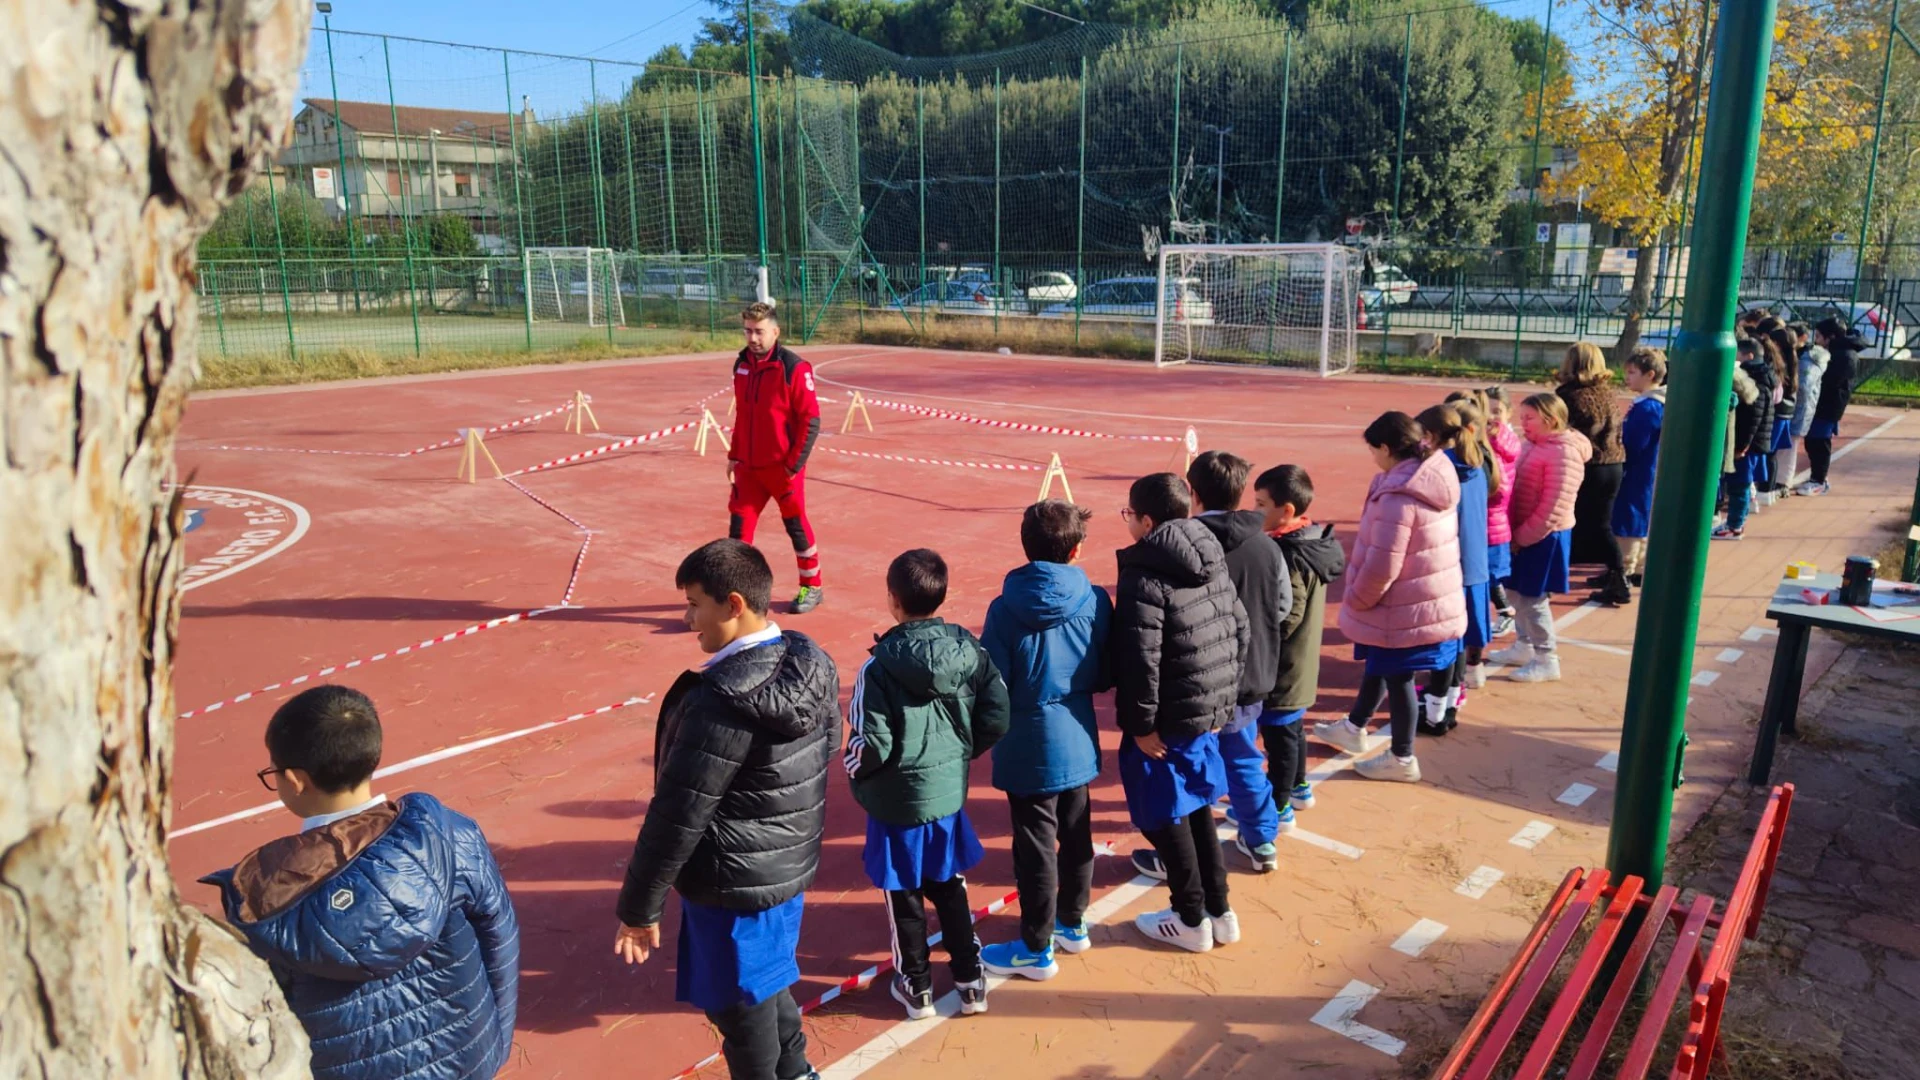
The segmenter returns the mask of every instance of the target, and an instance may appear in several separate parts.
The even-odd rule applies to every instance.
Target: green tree
[[[430,253],[437,257],[473,257],[480,254],[479,246],[470,222],[463,216],[455,214],[438,214],[428,218],[426,224],[427,243]]]

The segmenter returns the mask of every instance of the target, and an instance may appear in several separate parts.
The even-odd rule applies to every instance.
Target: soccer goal
[[[1338,244],[1170,244],[1159,246],[1155,341],[1156,367],[1196,361],[1255,361],[1304,368],[1326,376],[1351,371],[1355,363],[1357,327],[1360,320],[1359,256]]]
[[[583,247],[533,247],[523,252],[523,274],[529,309],[533,321],[582,323],[591,326],[625,326],[619,266],[612,249]]]

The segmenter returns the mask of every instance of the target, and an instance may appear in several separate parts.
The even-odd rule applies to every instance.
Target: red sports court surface
[[[337,680],[370,693],[386,721],[385,794],[424,790],[478,819],[493,844],[517,905],[523,948],[518,1044],[508,1075],[673,1077],[717,1048],[703,1016],[673,1001],[672,914],[664,954],[639,969],[621,967],[611,953],[614,896],[651,789],[654,704],[678,672],[702,659],[682,624],[672,572],[686,551],[725,532],[724,454],[691,450],[702,402],[725,417],[731,357],[717,355],[208,396],[194,400],[179,454],[189,491],[188,585],[176,683],[179,707],[173,860],[186,883],[296,826],[252,775],[266,763],[260,733],[273,708],[301,686]],[[1358,433],[1380,410],[1416,411],[1445,395],[1438,382],[1309,379],[1260,369],[1184,368],[838,346],[800,350],[817,368],[827,431],[809,467],[809,504],[822,549],[828,602],[809,616],[775,618],[820,640],[848,678],[888,620],[882,574],[899,550],[928,545],[945,553],[954,574],[945,616],[976,629],[1005,572],[1022,562],[1016,523],[1057,451],[1078,501],[1095,509],[1085,565],[1096,584],[1113,585],[1113,550],[1128,542],[1117,512],[1134,477],[1175,466],[1189,424],[1205,448],[1231,449],[1263,468],[1286,460],[1307,466],[1319,491],[1312,515],[1350,532],[1373,469]],[[888,957],[888,928],[859,860],[865,822],[836,777],[820,877],[809,894],[796,997],[804,1003]],[[823,1066],[899,1020],[891,998],[873,991],[848,994],[809,1022],[815,1065]],[[1012,890],[1005,809],[983,763],[968,807],[989,847],[988,860],[969,875],[977,908]],[[508,473],[670,428],[670,435],[503,481],[456,482],[458,429],[500,425],[558,408],[551,416],[488,435],[487,447]],[[1344,709],[1358,673],[1343,638],[1329,629],[1321,713]],[[1095,794],[1096,838],[1132,847],[1118,785],[1107,781]],[[791,596],[795,572],[786,535],[769,519],[757,539],[777,572],[776,600]],[[589,394],[602,434],[561,431],[574,392]],[[839,435],[853,389],[868,397],[875,431]],[[1101,859],[1097,893],[1132,877],[1122,858]],[[1011,917],[984,922],[985,941],[1012,936]],[[213,890],[188,884],[188,897],[213,909]]]

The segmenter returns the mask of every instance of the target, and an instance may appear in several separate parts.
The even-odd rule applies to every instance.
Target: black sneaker
[[[905,974],[895,973],[890,981],[890,991],[892,996],[904,1006],[908,1020],[917,1021],[933,1017],[936,1012],[930,988],[918,990],[914,989]]]
[[[1639,573],[1627,575],[1627,580],[1630,586],[1635,589],[1639,589],[1644,587],[1644,575]]]
[[[974,1015],[986,1013],[988,1009],[988,987],[984,974],[971,982],[956,982],[955,986],[960,1002],[960,1011],[962,1015]]]
[[[1164,865],[1155,851],[1150,849],[1136,849],[1131,854],[1132,865],[1139,874],[1158,880],[1164,881],[1168,877]]]

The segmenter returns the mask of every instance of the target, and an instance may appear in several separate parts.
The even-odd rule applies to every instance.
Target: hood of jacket
[[[1117,559],[1120,569],[1136,568],[1168,580],[1178,587],[1197,587],[1226,572],[1224,551],[1212,531],[1195,519],[1187,518],[1162,523],[1140,541],[1118,552]]]
[[[1277,538],[1285,553],[1289,566],[1311,574],[1323,582],[1331,582],[1344,573],[1346,562],[1345,552],[1335,536],[1333,524],[1328,523],[1316,523]]]
[[[811,706],[815,688],[823,680],[838,681],[829,656],[809,639],[793,632],[784,632],[779,640],[734,654],[702,673],[706,686],[745,719],[788,740],[810,734],[818,724]]]
[[[1591,441],[1582,434],[1571,429],[1566,429],[1555,433],[1535,444],[1543,449],[1553,449],[1573,459],[1576,464],[1583,466],[1591,460],[1594,452]]]
[[[1644,400],[1652,400],[1664,406],[1667,394],[1666,386],[1655,386],[1641,393],[1636,396],[1636,402]]]
[[[1089,616],[1095,603],[1094,588],[1081,568],[1067,564],[1046,562],[1031,562],[1011,570],[1004,578],[1001,599],[1004,609],[1029,631],[1043,631],[1072,618]]]
[[[1243,545],[1264,535],[1264,514],[1256,510],[1238,510],[1229,512],[1200,514],[1192,519],[1212,533],[1224,552],[1231,552]]]
[[[1368,501],[1399,493],[1437,510],[1453,509],[1459,498],[1458,479],[1450,476],[1455,468],[1454,462],[1444,454],[1435,453],[1425,458],[1401,461],[1374,479]]]
[[[897,625],[880,637],[871,651],[873,661],[900,687],[915,699],[923,700],[951,696],[976,676],[980,662],[978,645],[966,630],[936,617],[911,621]]]

